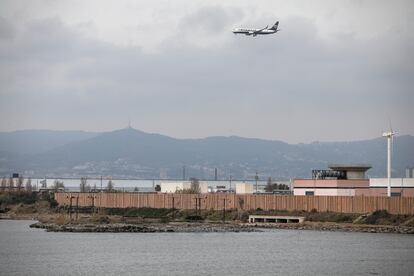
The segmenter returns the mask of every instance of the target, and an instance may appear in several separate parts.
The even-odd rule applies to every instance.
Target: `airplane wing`
[[[258,30],[257,30],[251,33],[256,34],[257,34],[264,30],[268,28],[268,24],[265,28]]]

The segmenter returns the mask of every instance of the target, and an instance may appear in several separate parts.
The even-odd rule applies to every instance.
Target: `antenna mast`
[[[384,132],[382,135],[382,136],[387,138],[387,176],[388,180],[387,191],[387,196],[390,197],[391,197],[391,153],[391,143],[392,137],[396,134],[392,131],[392,127],[391,130],[388,132]]]

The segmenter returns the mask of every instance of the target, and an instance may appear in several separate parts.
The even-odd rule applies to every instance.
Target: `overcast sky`
[[[1,0],[0,5],[0,132],[21,129],[47,129],[105,131],[127,127],[129,117],[134,128],[180,138],[232,135],[296,142],[357,140],[377,137],[388,128],[390,118],[394,129],[401,134],[414,134],[414,1],[185,1],[53,1],[9,1]],[[280,21],[281,32],[274,35],[251,37],[231,33],[232,28],[243,26],[261,28],[274,24],[276,20]]]

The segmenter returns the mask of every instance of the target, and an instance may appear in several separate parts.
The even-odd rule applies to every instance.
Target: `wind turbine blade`
[[[390,132],[393,133],[392,125],[390,117],[388,117],[389,122]]]

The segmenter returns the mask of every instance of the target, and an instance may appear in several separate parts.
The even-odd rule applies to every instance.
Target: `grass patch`
[[[221,210],[211,210],[207,211],[205,211],[201,214],[205,217],[205,219],[212,221],[222,221],[223,219],[223,211]],[[225,220],[228,221],[235,220],[233,219],[237,218],[238,214],[237,210],[226,210],[225,215]]]
[[[103,210],[104,214],[109,215],[115,215],[131,217],[153,218],[163,218],[168,216],[174,212],[175,212],[175,209],[153,208],[106,208],[104,209]]]
[[[24,204],[32,204],[39,200],[38,196],[36,192],[31,192],[22,191],[18,192],[8,192],[0,194],[0,205],[11,205],[23,203]]]
[[[309,221],[326,222],[348,223],[352,223],[358,216],[359,215],[342,213],[322,212],[321,213],[315,212],[310,212],[312,213],[308,213],[305,215],[305,219]]]
[[[361,223],[371,224],[382,225],[398,225],[403,224],[408,221],[408,225],[410,224],[410,220],[412,220],[413,216],[405,215],[394,215],[389,213],[385,210],[377,210],[367,216]]]

